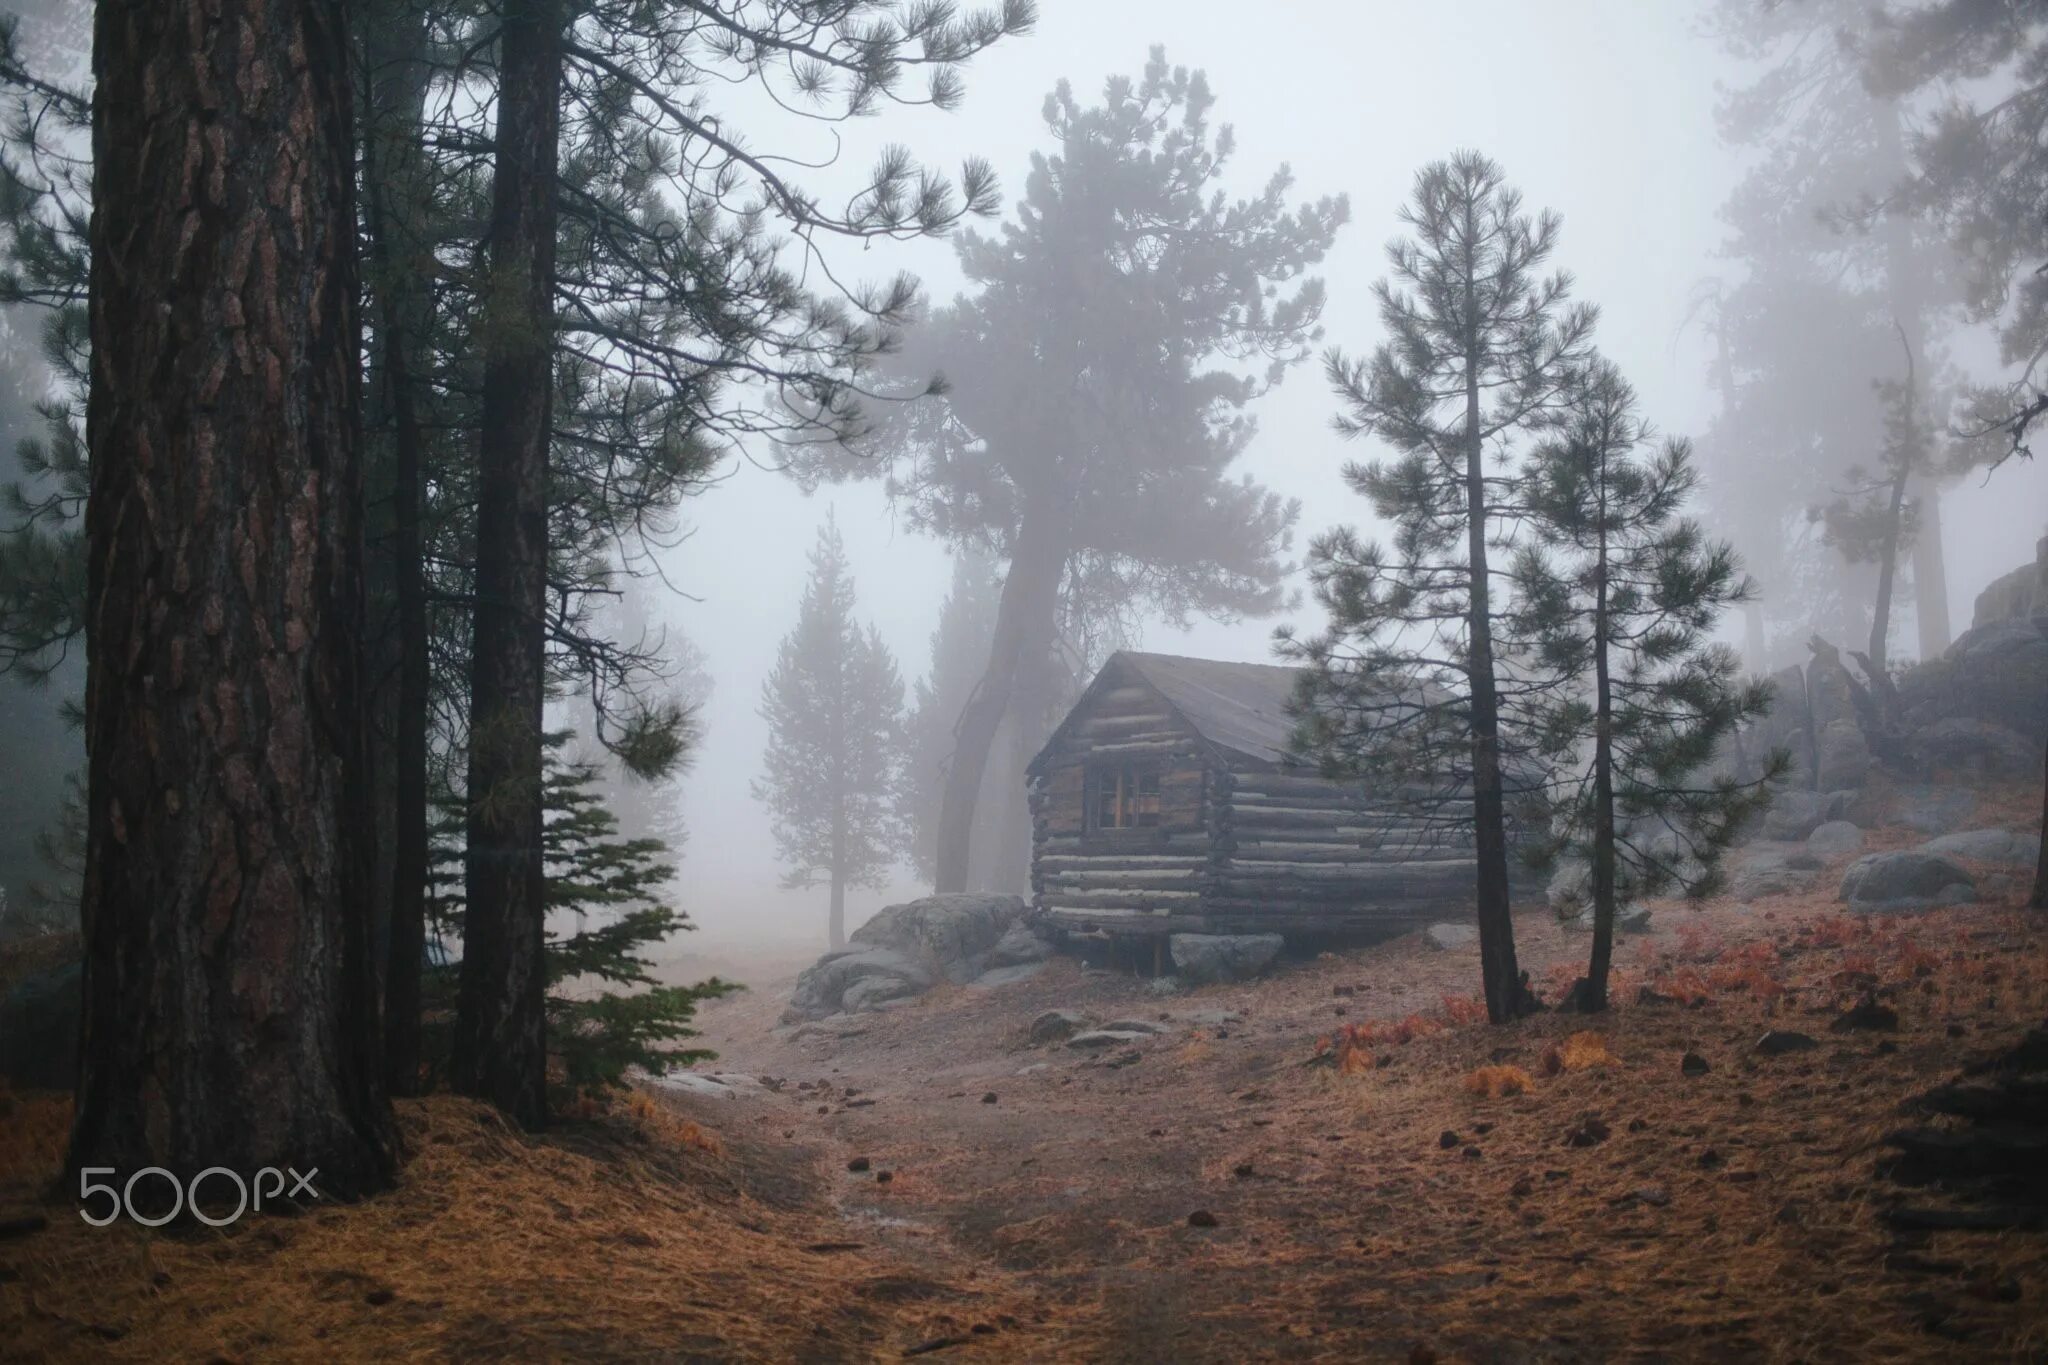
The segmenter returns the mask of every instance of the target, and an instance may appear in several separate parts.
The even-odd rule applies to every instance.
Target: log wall
[[[1084,932],[1147,936],[1176,932],[1394,933],[1471,907],[1475,873],[1468,823],[1446,810],[1427,820],[1311,774],[1226,765],[1145,685],[1129,685],[1099,692],[1039,765],[1029,789],[1034,838],[1032,884],[1036,908],[1054,925]],[[1161,774],[1159,825],[1137,829],[1091,830],[1087,786],[1089,769],[1123,762],[1139,764]]]

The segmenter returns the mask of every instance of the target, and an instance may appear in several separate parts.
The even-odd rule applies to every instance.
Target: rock
[[[1029,1030],[1029,1041],[1036,1046],[1067,1040],[1087,1027],[1088,1021],[1086,1017],[1074,1011],[1056,1009],[1044,1012],[1034,1019]]]
[[[1861,787],[1872,765],[1872,756],[1860,727],[1853,719],[1845,717],[1830,721],[1817,738],[1816,787],[1825,792]]]
[[[1217,1216],[1212,1212],[1205,1209],[1198,1209],[1188,1214],[1187,1221],[1190,1227],[1208,1229],[1217,1227],[1219,1223]]]
[[[1166,975],[1148,979],[1144,986],[1146,993],[1155,997],[1164,997],[1176,994],[1182,989],[1181,982],[1173,976]]]
[[[1648,907],[1639,905],[1631,905],[1622,908],[1618,913],[1616,919],[1616,927],[1620,932],[1632,934],[1650,932],[1652,914]]]
[[[1709,1062],[1698,1053],[1689,1050],[1681,1057],[1681,1073],[1686,1076],[1698,1076],[1708,1074],[1711,1069]]]
[[[1582,913],[1589,901],[1591,893],[1591,867],[1586,860],[1575,858],[1566,858],[1559,861],[1546,889],[1547,901],[1560,919],[1571,919]]]
[[[1758,843],[1741,850],[1729,881],[1729,894],[1740,900],[1754,900],[1765,896],[1801,893],[1811,888],[1817,879],[1821,861],[1808,852],[1804,844],[1778,844]]]
[[[1835,1032],[1860,1031],[1896,1031],[1899,1025],[1899,1016],[1895,1010],[1878,1002],[1873,995],[1866,994],[1859,1003],[1835,1019],[1830,1027]]]
[[[1012,924],[988,951],[983,961],[984,970],[1009,968],[1041,963],[1051,958],[1055,951],[1053,945],[1032,932],[1025,924],[1018,922]]]
[[[1260,973],[1278,957],[1284,946],[1284,939],[1278,934],[1219,935],[1193,934],[1172,934],[1169,940],[1171,957],[1181,976],[1192,982],[1201,983],[1249,980]]]
[[[2037,612],[2048,614],[2048,535],[2036,542],[2035,559],[1999,577],[1977,595],[1973,606],[1972,627],[1978,627],[2004,620],[2026,621]]]
[[[1433,947],[1440,950],[1456,950],[1477,944],[1479,931],[1475,925],[1456,923],[1438,923],[1428,927],[1424,935],[1426,941]]]
[[[992,969],[983,973],[968,984],[975,989],[991,989],[1018,983],[1032,978],[1041,973],[1048,964],[1044,962],[1032,962]]]
[[[1663,1185],[1651,1184],[1639,1187],[1632,1192],[1632,1198],[1637,1202],[1655,1207],[1666,1207],[1670,1202],[1670,1195]]]
[[[1994,722],[2037,742],[2048,737],[2048,710],[2040,700],[2048,694],[2048,639],[2029,619],[2006,619],[1975,627],[1953,642],[1943,659],[1955,666],[1951,679],[1952,713]]]
[[[934,896],[887,907],[853,932],[844,948],[827,954],[799,976],[784,1023],[876,1009],[905,1002],[943,981],[966,983],[982,975],[994,950],[1026,913],[1025,903],[1017,897],[972,893]]]
[[[1770,1030],[1760,1037],[1753,1050],[1761,1056],[1778,1056],[1795,1052],[1811,1050],[1818,1047],[1817,1041],[1807,1034],[1789,1030]]]
[[[1830,820],[1820,825],[1806,838],[1807,851],[1819,860],[1828,861],[1861,852],[1864,842],[1864,833],[1857,825],[1845,820]]]
[[[2018,900],[2028,894],[2029,890],[2018,878],[2006,873],[1995,873],[1982,878],[1978,888],[1980,897],[1985,900],[1999,902]]]
[[[1975,794],[1963,788],[1932,786],[1901,788],[1895,800],[1895,817],[1897,821],[1924,834],[1937,835],[1961,829],[1975,812],[1977,801]]]
[[[871,1159],[865,1156],[856,1156],[847,1162],[846,1169],[852,1173],[865,1173],[871,1169]]]
[[[0,1002],[0,1076],[18,1089],[73,1090],[77,1083],[77,1053],[82,992],[82,963],[69,963],[22,977]]]
[[[718,1073],[708,1074],[679,1071],[646,1078],[650,1083],[673,1091],[721,1099],[755,1098],[766,1094],[766,1088],[755,1077],[734,1073]]]
[[[1105,1023],[1100,1026],[1102,1030],[1154,1035],[1162,1034],[1170,1031],[1169,1026],[1155,1021],[1134,1019],[1120,1019]]]
[[[1920,845],[1919,852],[1983,862],[2031,867],[2036,863],[2040,846],[2038,836],[2001,829],[1986,829],[1941,835]]]
[[[998,1103],[998,1096],[996,1092],[986,1092],[981,1098],[981,1103],[986,1104],[994,1104]]]
[[[2032,778],[2042,765],[2041,745],[2006,725],[1971,717],[1947,716],[1917,729],[1907,738],[1907,752],[1926,773],[1993,779]]]
[[[1776,792],[1762,822],[1762,835],[1769,840],[1785,842],[1803,841],[1816,827],[1833,817],[1831,793],[1790,789]]]
[[[1612,1135],[1609,1125],[1596,1115],[1585,1115],[1575,1127],[1567,1132],[1564,1145],[1577,1148],[1591,1147],[1604,1142]]]
[[[1192,1011],[1180,1016],[1183,1022],[1193,1027],[1214,1029],[1242,1023],[1243,1016],[1236,1011],[1225,1009],[1201,1009]]]
[[[1838,897],[1856,913],[1881,913],[1924,909],[1939,905],[1965,903],[1974,899],[1974,884],[1969,874],[1958,864],[1945,856],[1916,851],[1865,854],[1852,863],[1844,874]]]
[[[1068,1039],[1066,1045],[1070,1048],[1085,1050],[1100,1050],[1146,1040],[1153,1034],[1122,1030],[1098,1029],[1078,1033]]]
[[[1439,1147],[1444,1150],[1451,1150],[1459,1146],[1461,1141],[1460,1136],[1453,1130],[1444,1130],[1439,1136]]]

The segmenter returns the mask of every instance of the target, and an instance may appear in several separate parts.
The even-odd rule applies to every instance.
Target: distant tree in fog
[[[1541,754],[1558,779],[1549,784],[1548,852],[1578,855],[1590,870],[1593,931],[1588,968],[1570,1002],[1584,1012],[1605,1010],[1617,906],[1675,889],[1697,898],[1718,888],[1721,856],[1770,799],[1770,784],[1790,765],[1786,753],[1771,754],[1761,775],[1748,781],[1713,773],[1714,761],[1739,727],[1769,711],[1769,685],[1742,679],[1735,651],[1711,639],[1723,612],[1755,591],[1727,542],[1712,541],[1682,512],[1699,486],[1688,443],[1673,439],[1645,458],[1653,434],[1637,413],[1635,393],[1612,365],[1601,360],[1573,379],[1563,424],[1532,452],[1526,498],[1538,534],[1526,539],[1514,562],[1517,634],[1533,642],[1535,669],[1567,678],[1571,685],[1549,693],[1535,716]]]
[[[1345,479],[1393,529],[1391,544],[1368,542],[1347,526],[1318,536],[1310,553],[1311,580],[1330,617],[1327,631],[1304,640],[1282,630],[1282,648],[1306,666],[1300,695],[1301,745],[1329,775],[1358,780],[1435,813],[1468,800],[1477,860],[1477,914],[1488,1015],[1498,1024],[1523,1012],[1527,1004],[1516,960],[1511,918],[1504,774],[1511,756],[1502,711],[1529,707],[1552,679],[1522,677],[1512,646],[1496,637],[1512,606],[1492,549],[1513,537],[1526,513],[1521,443],[1556,417],[1587,354],[1595,310],[1569,304],[1570,276],[1541,274],[1557,242],[1561,221],[1549,211],[1532,220],[1495,162],[1468,151],[1422,169],[1402,218],[1412,234],[1388,247],[1393,273],[1374,287],[1388,339],[1366,359],[1329,351],[1325,372],[1344,405],[1337,430],[1385,444],[1391,458],[1346,466]]]
[[[1254,434],[1246,408],[1316,341],[1324,291],[1306,271],[1321,259],[1349,210],[1341,197],[1290,207],[1291,173],[1281,166],[1251,198],[1226,196],[1234,134],[1209,124],[1214,98],[1202,74],[1170,66],[1157,48],[1139,78],[1112,77],[1098,106],[1083,109],[1064,81],[1043,106],[1056,148],[1036,155],[1016,217],[998,236],[963,235],[960,262],[975,291],[938,310],[907,340],[903,374],[945,373],[944,399],[908,404],[884,417],[885,463],[828,453],[798,466],[805,479],[859,477],[883,469],[917,525],[956,542],[991,546],[1008,561],[988,657],[960,722],[940,812],[934,883],[941,891],[964,889],[983,774],[1006,714],[1043,734],[1056,718],[1049,703],[1060,640],[1112,635],[1139,611],[1230,618],[1271,613],[1284,605],[1285,553],[1299,508],[1226,471]]]
[[[845,892],[850,887],[880,887],[905,847],[905,826],[901,816],[903,686],[893,658],[872,625],[864,632],[853,618],[855,595],[842,540],[829,517],[811,557],[812,573],[800,605],[797,624],[781,645],[775,667],[764,686],[761,714],[771,727],[763,778],[753,785],[756,799],[768,805],[785,888],[830,886],[829,939],[833,948],[844,945]]]
[[[1859,640],[1873,623],[1881,573],[1860,566],[1910,558],[1919,656],[1932,658],[1950,643],[1938,489],[1943,451],[1908,453],[1888,429],[1904,406],[1938,428],[1953,380],[1940,363],[1957,302],[1954,259],[1941,233],[1914,215],[1882,210],[1905,167],[1918,109],[1893,91],[1873,88],[1848,36],[1868,25],[1873,7],[1865,0],[1805,0],[1798,4],[1719,0],[1705,22],[1710,38],[1757,74],[1723,89],[1718,114],[1723,141],[1756,153],[1721,213],[1730,230],[1724,253],[1738,272],[1713,295],[1717,356],[1712,372],[1723,410],[1700,440],[1708,504],[1761,579],[1767,605],[1794,650],[1812,631]]]
[[[951,586],[932,637],[927,675],[915,682],[906,727],[906,766],[903,816],[909,826],[911,860],[921,878],[928,882],[935,878],[939,827],[947,773],[953,759],[960,718],[986,667],[1001,584],[1001,566],[984,554],[965,548],[954,556]],[[988,819],[1001,804],[1000,795],[983,786],[973,846],[981,857],[1004,836]],[[1019,828],[1015,836],[1028,842],[1028,830]],[[978,886],[985,882],[977,874],[970,879]]]
[[[1969,0],[1936,0],[1915,6],[1887,5],[1860,44],[1866,78],[1879,93],[1933,92],[1941,97],[1934,115],[1913,132],[1909,175],[1896,190],[1902,208],[1928,213],[1949,235],[1964,266],[1964,298],[1969,317],[1995,326],[2004,362],[2017,373],[1973,393],[1961,425],[1971,458],[1994,466],[2016,454],[2031,459],[2030,434],[2048,413],[2048,378],[2041,367],[2048,356],[2048,214],[2043,213],[2043,186],[2048,183],[2048,147],[2040,133],[2048,114],[2048,18],[2039,7],[1991,5]],[[2043,830],[2030,906],[2048,910],[2048,783],[2044,783]]]
[[[1968,317],[1994,325],[2006,363],[2020,368],[2010,380],[1978,390],[1963,429],[1980,436],[1965,457],[1994,463],[2014,454],[2029,454],[2028,429],[2048,411],[2048,380],[2041,368],[2048,340],[2048,214],[2043,214],[2042,187],[2048,180],[2048,147],[2040,133],[2048,114],[2048,15],[2037,6],[1986,4],[1978,0],[1929,0],[1925,3],[1880,5],[1868,26],[1849,37],[1865,82],[1878,97],[1900,102],[1920,96],[1932,110],[1908,131],[1906,172],[1884,197],[1892,213],[1923,214],[1951,241]]]

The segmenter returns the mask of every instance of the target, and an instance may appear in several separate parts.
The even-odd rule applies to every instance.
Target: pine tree
[[[83,898],[83,1043],[70,1169],[163,1167],[184,1179],[210,1166],[318,1168],[322,1190],[348,1196],[382,1187],[396,1166],[396,1131],[382,1076],[366,891],[371,845],[361,638],[363,527],[350,62],[341,4],[279,0],[102,0],[95,11],[91,255],[87,645],[88,852]],[[220,98],[221,90],[259,90],[261,101]]]
[[[932,637],[928,672],[915,683],[906,729],[908,752],[902,816],[910,830],[910,857],[920,876],[929,883],[935,877],[940,820],[947,774],[954,755],[960,718],[987,661],[1001,581],[1000,566],[984,555],[965,548],[954,556],[951,586]],[[1002,890],[988,877],[989,865],[1006,833],[993,819],[1002,807],[1000,796],[986,781],[977,803],[978,816],[973,844],[977,857],[969,878],[971,885]],[[1029,837],[1026,827],[1013,831],[1019,840]]]
[[[1723,522],[1743,534],[1742,548],[1803,642],[1813,630],[1854,640],[1867,634],[1881,590],[1888,615],[1892,580],[1882,579],[1882,561],[1911,562],[1919,656],[1936,657],[1950,642],[1939,494],[1944,462],[1917,457],[1906,467],[1885,431],[1901,397],[1922,415],[1938,415],[1945,377],[1935,362],[1955,317],[1955,253],[1927,222],[1892,209],[1915,126],[1927,108],[1867,79],[1852,36],[1867,27],[1877,7],[1860,0],[1810,0],[1793,6],[1722,0],[1707,16],[1707,28],[1726,51],[1755,70],[1754,79],[1724,87],[1718,113],[1724,140],[1757,153],[1723,210],[1732,232],[1726,253],[1742,272],[1722,293],[1717,327],[1729,340],[1730,363],[1715,366],[1724,412],[1704,444],[1718,472],[1711,495]],[[1837,507],[1836,493],[1844,486],[1883,485],[1883,493]],[[1801,511],[1832,521],[1827,543],[1816,542]],[[1854,469],[1882,450],[1884,467],[1865,477]],[[1896,513],[1889,486],[1901,483]]]
[[[1495,638],[1510,606],[1497,592],[1490,547],[1512,536],[1523,509],[1520,467],[1499,456],[1552,418],[1587,347],[1596,313],[1568,303],[1570,276],[1538,274],[1557,243],[1559,219],[1547,212],[1532,222],[1495,162],[1470,152],[1423,168],[1402,218],[1415,235],[1388,248],[1394,274],[1374,289],[1389,337],[1367,361],[1329,352],[1325,370],[1347,408],[1336,424],[1346,436],[1372,436],[1392,448],[1393,459],[1346,467],[1345,478],[1395,530],[1390,547],[1362,541],[1347,527],[1320,536],[1311,549],[1311,582],[1331,617],[1327,632],[1304,641],[1282,631],[1281,647],[1307,665],[1300,696],[1303,748],[1331,775],[1373,780],[1437,820],[1453,798],[1460,815],[1469,799],[1484,986],[1490,1019],[1505,1023],[1527,1007],[1514,949],[1507,847],[1506,774],[1515,757],[1502,712],[1527,703],[1535,692],[1512,679],[1513,651]]]
[[[784,887],[803,888],[825,883],[830,887],[829,942],[835,950],[845,943],[845,893],[849,887],[879,887],[908,842],[901,814],[903,687],[892,657],[872,625],[864,633],[853,620],[854,591],[841,538],[829,516],[811,558],[812,570],[794,630],[782,641],[775,667],[763,688],[762,714],[771,728],[763,778],[754,784],[754,797],[771,808],[778,859],[785,864]]]
[[[1590,1013],[1605,1009],[1617,905],[1676,888],[1701,898],[1718,887],[1720,856],[1771,797],[1768,786],[1790,766],[1788,754],[1772,754],[1758,780],[1712,775],[1713,762],[1741,725],[1762,718],[1771,701],[1766,683],[1739,681],[1735,652],[1710,639],[1722,613],[1754,592],[1728,544],[1711,542],[1681,512],[1698,488],[1687,444],[1671,440],[1648,459],[1639,454],[1654,436],[1638,416],[1635,393],[1610,363],[1598,360],[1572,382],[1563,426],[1533,451],[1526,497],[1539,533],[1517,554],[1514,572],[1518,634],[1537,643],[1538,668],[1573,680],[1575,685],[1551,698],[1537,718],[1553,779],[1548,853],[1582,856],[1592,871],[1593,938],[1587,974],[1573,989],[1571,1004]]]
[[[554,1084],[550,1107],[558,1112],[577,1097],[627,1084],[631,1067],[655,1074],[714,1056],[709,1050],[674,1046],[698,1035],[692,1025],[698,1005],[738,988],[715,978],[686,987],[664,986],[652,975],[647,951],[696,926],[666,899],[676,877],[668,843],[658,838],[627,836],[604,794],[600,765],[562,759],[572,733],[558,730],[546,736],[547,774],[543,793],[545,892],[549,926],[543,948],[547,1047]],[[430,906],[437,932],[460,937],[466,920],[462,872],[462,802],[444,796],[433,845]],[[444,969],[426,993],[445,1012],[455,986]]]
[[[1286,604],[1284,558],[1300,508],[1228,469],[1256,432],[1247,410],[1318,338],[1323,285],[1306,271],[1320,261],[1349,211],[1342,197],[1290,206],[1291,173],[1282,165],[1254,196],[1229,198],[1234,132],[1210,123],[1216,100],[1202,72],[1171,66],[1155,47],[1140,76],[1108,79],[1099,105],[1084,108],[1064,81],[1044,104],[1054,149],[1035,156],[1015,220],[994,237],[962,234],[960,262],[975,291],[940,309],[908,339],[900,374],[918,382],[937,367],[947,380],[943,400],[902,404],[878,435],[893,460],[851,459],[832,451],[796,466],[804,478],[866,477],[884,469],[915,524],[956,542],[994,547],[1008,562],[988,657],[962,716],[943,800],[935,882],[941,892],[966,889],[979,794],[1004,718],[1016,715],[1028,749],[1052,726],[1062,644],[1106,635],[1149,608],[1180,624],[1196,613],[1223,619],[1270,614]]]

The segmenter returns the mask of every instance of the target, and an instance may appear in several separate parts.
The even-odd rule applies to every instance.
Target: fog
[[[1469,146],[1498,160],[1531,208],[1555,208],[1565,222],[1556,264],[1577,275],[1577,297],[1602,309],[1597,341],[1639,387],[1645,416],[1672,435],[1702,432],[1721,403],[1709,380],[1713,346],[1693,307],[1702,282],[1739,276],[1743,266],[1723,258],[1723,205],[1752,154],[1723,144],[1714,120],[1718,87],[1749,76],[1700,31],[1702,7],[1614,0],[1565,6],[1276,3],[1251,22],[1242,7],[1144,0],[1086,5],[1051,0],[1032,35],[998,44],[971,64],[960,110],[890,110],[880,119],[825,128],[788,120],[792,145],[824,160],[843,137],[840,162],[814,179],[822,190],[853,184],[883,142],[905,142],[924,161],[950,168],[969,155],[987,156],[1003,179],[1006,214],[1033,152],[1049,145],[1039,106],[1063,77],[1087,105],[1110,73],[1136,74],[1151,44],[1165,42],[1169,61],[1204,70],[1238,142],[1233,190],[1252,192],[1278,162],[1293,166],[1295,202],[1346,192],[1353,214],[1320,271],[1328,282],[1324,339],[1363,353],[1381,339],[1371,290],[1417,167]],[[767,739],[759,698],[781,637],[793,623],[817,526],[831,508],[845,537],[858,591],[858,616],[879,628],[908,682],[923,673],[949,570],[947,546],[912,531],[875,482],[830,486],[809,497],[773,471],[779,454],[762,442],[714,488],[685,506],[689,538],[662,556],[664,575],[686,596],[664,596],[661,613],[705,654],[714,685],[694,766],[681,788],[690,835],[683,862],[686,907],[700,927],[692,952],[763,942],[815,948],[823,941],[825,890],[781,891],[766,811],[748,795]],[[1260,430],[1234,468],[1303,503],[1293,550],[1333,523],[1369,524],[1369,509],[1339,478],[1343,462],[1373,453],[1330,430],[1336,403],[1312,361],[1254,405]],[[1956,632],[1968,627],[1973,598],[1990,580],[2027,560],[2048,516],[2048,471],[2015,460],[1989,478],[1979,471],[1944,490],[1948,599]],[[1316,608],[1307,601],[1273,619],[1144,626],[1143,648],[1237,660],[1269,660],[1271,627],[1287,619],[1313,628]],[[925,240],[837,253],[841,277],[913,270],[936,301],[951,298],[962,279],[949,242]],[[850,921],[920,889],[906,868],[887,889],[852,892]],[[1965,367],[1995,359],[1991,345],[1964,337],[1954,347]],[[1746,528],[1712,526],[1741,543]],[[1911,600],[1900,625],[1911,642]]]

